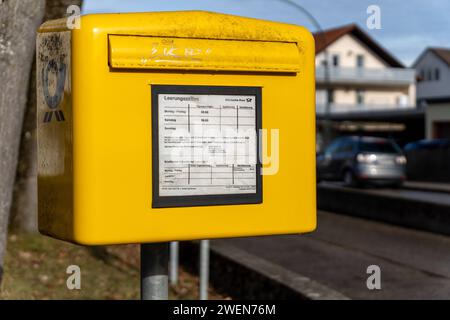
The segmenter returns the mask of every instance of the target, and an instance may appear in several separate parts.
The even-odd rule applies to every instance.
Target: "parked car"
[[[423,139],[425,140],[420,140],[409,143],[405,145],[403,149],[405,153],[411,151],[415,150],[432,149],[449,147],[450,145],[450,140],[448,139]]]
[[[450,182],[450,139],[425,139],[409,143],[403,147],[404,153],[407,159],[406,173],[409,179],[419,181],[442,182]]]
[[[326,148],[324,152],[317,155],[317,173],[318,181],[323,180],[340,180],[349,186],[354,186],[372,183],[373,184],[382,184],[396,186],[400,186],[406,177],[405,173],[406,159],[401,150],[393,140],[384,138],[360,136],[349,136],[336,139]]]

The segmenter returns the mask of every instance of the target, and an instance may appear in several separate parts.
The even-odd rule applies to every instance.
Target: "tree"
[[[37,232],[37,164],[36,160],[37,156],[36,133],[36,89],[35,60],[33,60],[33,66],[30,78],[29,89],[26,112],[23,126],[18,166],[12,206],[11,211],[11,227],[17,230],[28,232]],[[60,18],[66,15],[67,9],[70,5],[76,5],[81,7],[81,0],[47,0],[45,11],[44,21]]]
[[[35,31],[41,22],[44,15],[45,0],[1,0],[0,5],[0,133],[0,281],[3,273],[2,267],[5,253],[9,215],[11,207],[14,183],[16,174],[22,125],[26,105],[29,79],[34,53]]]
[[[14,209],[16,220],[19,226],[25,226],[25,229],[35,229],[37,212],[36,205],[36,145],[35,110],[36,106],[34,66],[35,54],[35,40],[36,30],[43,20],[58,18],[64,16],[69,5],[81,5],[81,0],[0,0],[0,146],[0,284],[3,271],[2,267],[6,248],[7,233],[13,199],[13,191],[17,175],[16,191],[14,195]],[[17,174],[19,151],[21,159]],[[26,129],[22,135],[22,128]]]

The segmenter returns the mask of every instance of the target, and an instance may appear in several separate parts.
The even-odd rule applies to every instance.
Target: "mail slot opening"
[[[221,40],[161,37],[109,35],[109,65],[113,68],[148,69],[165,69],[208,70],[252,71],[267,72],[299,72],[300,56],[296,43],[285,42],[227,40]]]

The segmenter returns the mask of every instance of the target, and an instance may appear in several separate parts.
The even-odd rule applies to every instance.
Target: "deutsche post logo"
[[[43,92],[45,100],[47,105],[50,110],[45,112],[43,120],[44,124],[50,122],[54,119],[59,122],[65,121],[64,114],[62,110],[58,110],[58,106],[59,106],[64,94],[64,90],[66,75],[66,66],[63,62],[58,63],[52,59],[47,64],[42,70],[42,80]],[[53,95],[50,94],[49,89],[49,80],[48,80],[50,72],[56,74],[56,87],[55,91]]]

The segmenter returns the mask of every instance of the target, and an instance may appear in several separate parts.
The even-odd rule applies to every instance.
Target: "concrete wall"
[[[430,104],[426,107],[425,111],[426,127],[426,138],[431,139],[435,138],[433,134],[433,123],[437,121],[446,121],[450,122],[450,101],[449,103],[435,104]],[[449,94],[450,96],[450,89]]]
[[[450,206],[440,204],[432,202],[425,202],[393,194],[389,196],[366,190],[360,189],[343,188],[338,186],[319,184],[317,190],[317,198],[318,208],[321,210],[329,211],[382,221],[393,224],[446,235],[450,235]]]

